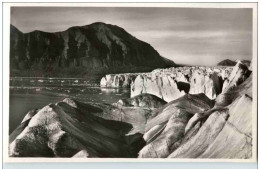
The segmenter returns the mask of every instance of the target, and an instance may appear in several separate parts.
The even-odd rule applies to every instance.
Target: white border
[[[257,7],[257,3],[4,3],[3,6],[3,41],[4,39],[3,48],[3,72],[4,70],[3,79],[3,135],[3,152],[4,162],[71,162],[256,162],[257,144],[257,91],[257,70]],[[139,158],[141,159],[121,158],[12,158],[8,156],[8,152],[9,140],[8,142],[9,111],[9,62],[10,22],[10,6],[44,6],[75,7],[166,7],[170,8],[170,7],[209,8],[252,8],[253,10],[253,74],[253,119],[253,130],[252,134],[253,138],[253,155],[252,159],[173,159],[169,158],[165,159],[159,159],[155,158],[147,159]]]

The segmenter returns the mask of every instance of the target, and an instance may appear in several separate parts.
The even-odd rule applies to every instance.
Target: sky
[[[90,24],[96,22],[103,22],[121,27],[137,38],[150,44],[163,56],[179,64],[200,65],[215,65],[220,61],[227,59],[235,60],[238,59],[252,59],[252,9],[243,8],[239,9],[195,8],[185,8],[133,7],[12,7],[11,12],[11,23],[21,31],[25,33],[37,30],[49,32],[54,32],[63,31],[73,26],[81,26]]]

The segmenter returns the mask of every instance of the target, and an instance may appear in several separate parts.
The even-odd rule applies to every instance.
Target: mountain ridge
[[[31,73],[36,71],[41,72],[41,70],[44,77],[44,72],[51,76],[55,76],[59,70],[64,68],[69,70],[67,74],[71,74],[70,69],[76,69],[77,71],[76,75],[93,74],[103,74],[108,72],[113,73],[140,72],[146,72],[158,68],[164,68],[176,66],[174,62],[161,56],[150,44],[136,38],[120,27],[115,25],[107,24],[101,22],[97,22],[89,25],[71,27],[63,31],[51,33],[37,30],[27,33],[23,33],[13,25],[10,26],[10,67],[12,73],[24,71],[31,71]]]

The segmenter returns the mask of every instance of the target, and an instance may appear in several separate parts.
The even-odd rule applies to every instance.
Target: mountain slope
[[[236,64],[236,62],[229,59],[226,59],[222,61],[217,64],[219,66],[235,66]]]
[[[160,54],[148,43],[141,41],[134,37],[118,26],[98,22],[89,25],[73,27],[61,32],[50,33],[39,31],[38,30],[28,33],[23,33],[13,26],[11,24],[10,53],[11,72],[15,73],[15,71],[19,70],[19,72],[28,70],[38,76],[37,72],[44,72],[49,76],[59,76],[58,72],[62,69],[66,69],[68,75],[76,71],[75,75],[80,76],[80,75],[106,72],[113,73],[138,72],[143,71],[150,71],[156,68],[162,68],[175,66],[174,62],[160,56]],[[66,74],[63,70],[62,75]]]

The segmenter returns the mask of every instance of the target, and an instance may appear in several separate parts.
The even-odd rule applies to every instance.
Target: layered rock
[[[221,95],[217,97],[223,98],[224,94],[226,99],[221,99],[217,98],[214,108],[212,108],[206,121],[198,131],[197,124],[193,127],[187,125],[191,130],[187,131],[184,138],[180,143],[179,147],[169,155],[169,158],[225,158],[229,159],[234,158],[234,159],[241,158],[245,159],[252,158],[252,81],[251,76],[244,83],[230,91]],[[189,124],[191,120],[198,123],[202,123],[198,119],[205,120],[205,116],[201,118],[197,114],[192,117],[188,123]],[[193,136],[186,140],[184,139],[193,131]],[[193,130],[197,130],[194,135]]]
[[[181,139],[184,134],[184,129],[187,122],[191,115],[183,110],[179,109],[174,113],[162,127],[163,128],[160,128],[156,127],[161,125],[157,125],[145,134],[144,139],[146,140],[147,144],[139,153],[139,158],[164,158],[168,156],[171,152],[174,147],[176,142]]]
[[[190,119],[195,113],[199,112],[203,112],[210,109],[214,103],[203,94],[193,95],[188,94],[176,100],[169,103],[158,109],[153,111],[147,123],[146,128],[146,132],[144,135],[144,139],[147,144],[139,153],[139,158],[164,158],[168,156],[178,145],[178,141],[182,139],[185,133],[185,127]]]
[[[228,117],[228,113],[225,111],[221,112],[217,111],[210,115],[207,120],[199,130],[195,136],[190,139],[184,144],[183,144],[177,148],[174,152],[169,155],[169,158],[196,158],[202,154],[215,139],[223,128],[225,124]]]
[[[86,104],[69,99],[65,99],[64,101],[54,104],[49,104],[34,114],[30,112],[27,117],[16,130],[10,135],[10,146],[9,148],[10,156],[18,157],[135,157],[139,149],[135,148],[136,143],[142,143],[142,137],[136,132],[130,130],[135,126],[140,126],[146,123],[146,115],[149,111],[140,109],[136,110],[132,109],[119,109],[113,106],[102,104]]]
[[[252,97],[246,94],[245,94],[240,97],[233,102],[229,107],[229,117],[224,127],[213,142],[210,145],[204,153],[199,156],[202,158],[225,158],[229,159],[234,158],[243,159],[247,159],[252,157]],[[225,141],[222,140],[225,139]]]

